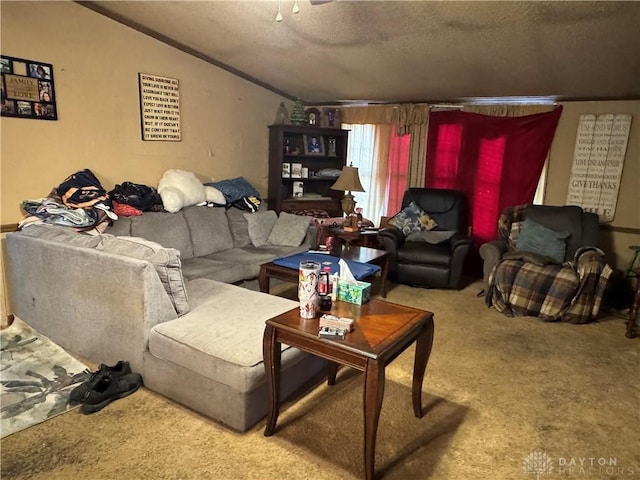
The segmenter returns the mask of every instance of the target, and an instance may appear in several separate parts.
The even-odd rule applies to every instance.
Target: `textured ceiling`
[[[269,1],[114,1],[78,2],[84,5],[251,79],[290,98],[301,98],[308,103],[337,103],[351,101],[396,102],[454,101],[469,97],[554,96],[560,99],[640,99],[640,1],[579,2],[354,1],[338,0],[327,2],[299,0],[300,13],[293,15],[294,0],[281,0],[282,23],[275,20],[279,2]]]

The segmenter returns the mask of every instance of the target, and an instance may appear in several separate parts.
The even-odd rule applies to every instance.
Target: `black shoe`
[[[123,361],[119,361],[113,366],[109,366],[102,364],[99,366],[98,370],[92,373],[89,379],[73,389],[70,393],[70,400],[78,403],[82,402],[87,392],[93,389],[93,388],[100,380],[104,375],[111,375],[112,377],[116,377],[132,373],[129,362]]]
[[[140,374],[136,373],[131,373],[122,376],[114,377],[107,375],[103,376],[94,386],[94,387],[86,393],[80,410],[84,413],[93,413],[99,411],[111,402],[118,399],[123,398],[137,391],[142,384],[142,378]]]

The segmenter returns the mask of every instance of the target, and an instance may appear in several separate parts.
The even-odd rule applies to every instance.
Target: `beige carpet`
[[[459,292],[394,287],[387,300],[434,311],[436,327],[434,346],[425,379],[423,400],[428,413],[420,420],[412,416],[411,381],[413,350],[406,351],[387,368],[387,382],[379,428],[376,462],[378,476],[387,479],[477,480],[514,479],[581,479],[588,480],[640,478],[640,339],[625,339],[624,318],[604,317],[601,322],[582,326],[546,323],[533,318],[507,318],[485,307],[482,298],[475,297],[481,285],[476,283]],[[320,386],[296,403],[284,405],[275,436],[263,438],[264,421],[245,434],[233,433],[145,389],[92,415],[69,412],[1,440],[1,479],[257,479],[362,479],[362,374],[342,369],[336,387]]]

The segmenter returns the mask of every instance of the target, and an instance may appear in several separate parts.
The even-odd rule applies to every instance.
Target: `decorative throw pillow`
[[[566,239],[570,236],[570,232],[557,232],[527,218],[522,224],[516,242],[516,250],[531,252],[548,257],[561,264],[564,261],[566,249]]]
[[[284,212],[281,212],[268,238],[268,243],[272,245],[297,247],[302,243],[306,235],[310,222],[310,218],[306,216],[302,216]]]
[[[412,233],[431,230],[437,227],[437,223],[423,210],[414,202],[411,203],[388,221],[387,225],[392,226],[402,231],[405,236],[407,236]]]
[[[96,249],[129,257],[148,261],[153,264],[166,292],[174,306],[177,314],[181,316],[189,312],[190,308],[181,267],[180,252],[172,248],[165,248],[158,243],[137,237],[117,237],[104,233],[101,237],[101,243]]]
[[[278,219],[277,214],[272,210],[267,210],[267,211],[251,213],[245,213],[244,216],[247,220],[249,237],[253,246],[259,247],[269,245],[268,239],[271,232]]]

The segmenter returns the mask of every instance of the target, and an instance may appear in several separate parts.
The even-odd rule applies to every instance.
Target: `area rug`
[[[90,374],[86,366],[71,356],[63,349],[44,336],[40,334],[23,322],[16,318],[12,325],[0,332],[1,339],[0,348],[1,357],[0,368],[0,437],[2,438],[35,424],[79,406],[80,405],[69,400],[70,391],[79,383],[86,381]]]

